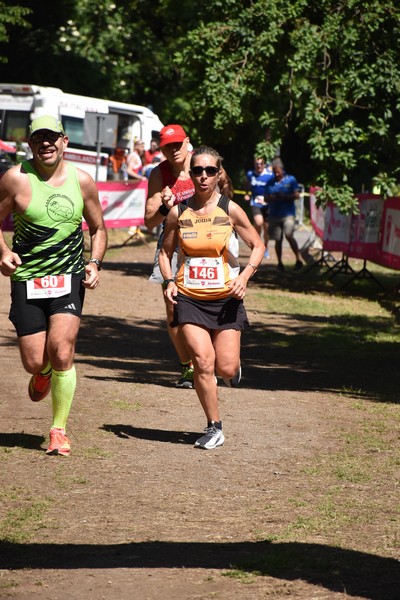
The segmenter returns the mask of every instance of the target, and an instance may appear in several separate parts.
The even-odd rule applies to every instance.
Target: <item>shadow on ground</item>
[[[199,436],[198,432],[194,432],[176,431],[159,429],[143,428],[139,428],[128,425],[120,424],[104,424],[101,429],[108,432],[114,433],[117,437],[125,439],[132,437],[139,439],[177,444],[186,444],[193,445]]]
[[[44,436],[28,434],[23,432],[14,432],[12,433],[0,433],[0,447],[9,448],[18,447],[33,450],[38,450],[42,451],[43,449],[42,444],[46,441]]]
[[[398,402],[398,390],[400,386],[400,371],[392,368],[399,357],[398,344],[380,340],[377,334],[391,325],[376,318],[350,316],[327,319],[298,314],[289,316],[283,313],[276,316],[280,323],[279,331],[257,320],[257,315],[253,315],[251,327],[243,333],[242,344],[243,378],[242,387],[253,389],[300,391],[342,392],[369,399]],[[177,361],[167,334],[164,320],[140,321],[93,315],[86,315],[82,322],[78,340],[76,361],[110,370],[109,376],[99,375],[94,378],[101,380],[117,380],[121,382],[151,383],[166,386],[173,386],[177,373]]]
[[[0,569],[61,569],[170,568],[194,568],[230,570],[234,569],[263,576],[267,576],[289,581],[302,580],[338,593],[345,593],[349,596],[358,596],[373,600],[397,600],[399,587],[399,564],[397,560],[350,550],[316,544],[255,542],[223,543],[191,543],[149,541],[145,542],[111,545],[67,544],[20,544],[0,541]]]

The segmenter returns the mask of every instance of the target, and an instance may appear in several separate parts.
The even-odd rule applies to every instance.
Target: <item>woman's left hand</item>
[[[168,302],[169,301],[173,305],[177,304],[176,298],[178,291],[177,287],[175,283],[171,282],[167,286],[164,291],[164,295]]]
[[[239,276],[231,281],[228,285],[229,289],[231,290],[229,295],[237,299],[243,299],[245,295],[246,291],[247,283],[244,278],[240,275]]]

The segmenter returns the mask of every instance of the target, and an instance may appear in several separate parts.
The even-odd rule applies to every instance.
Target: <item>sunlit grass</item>
[[[4,516],[0,522],[0,540],[15,543],[27,543],[34,537],[35,533],[41,529],[48,527],[47,518],[47,513],[51,505],[50,499],[45,497],[39,498],[35,497],[32,493],[22,488],[9,486],[3,489],[0,493],[0,498],[3,504],[11,505],[6,511]]]

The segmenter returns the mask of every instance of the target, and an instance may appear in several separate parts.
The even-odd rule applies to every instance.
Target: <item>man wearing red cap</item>
[[[171,207],[176,204],[194,195],[194,187],[189,174],[191,150],[189,138],[183,128],[177,124],[171,124],[162,128],[160,132],[160,147],[166,159],[157,166],[152,169],[149,180],[145,214],[145,224],[148,229],[152,229],[163,223]],[[188,350],[178,327],[174,325],[173,305],[166,303],[167,325],[170,338],[178,355],[181,365],[181,375],[176,383],[176,387],[193,388],[193,368]],[[159,269],[158,256],[163,240],[163,234],[161,234],[157,247],[154,269],[150,281],[163,284],[163,278]]]

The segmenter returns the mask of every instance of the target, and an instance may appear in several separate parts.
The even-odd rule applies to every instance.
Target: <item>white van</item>
[[[27,144],[29,123],[36,117],[47,114],[57,117],[63,124],[69,139],[69,145],[64,157],[88,172],[99,181],[106,181],[108,173],[108,158],[117,145],[131,152],[135,141],[141,138],[148,149],[152,138],[158,139],[160,130],[163,126],[157,115],[147,108],[142,106],[103,99],[83,96],[63,92],[61,89],[28,84],[1,83],[0,88],[0,139],[12,145],[17,146],[20,151],[30,153]],[[89,143],[85,136],[85,113],[94,113],[100,115],[115,115],[117,124],[114,137],[115,142],[107,147],[103,145],[99,153],[95,141]]]

